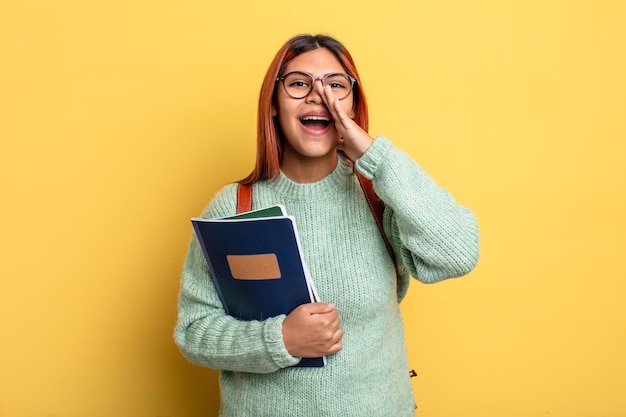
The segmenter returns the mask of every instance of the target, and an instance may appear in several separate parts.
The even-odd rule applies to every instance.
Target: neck
[[[313,183],[321,180],[333,172],[337,165],[338,161],[336,152],[322,158],[308,158],[300,155],[299,157],[285,155],[281,164],[281,170],[286,177],[297,183]]]

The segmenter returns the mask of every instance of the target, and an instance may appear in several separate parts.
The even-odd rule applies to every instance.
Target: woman
[[[475,216],[436,184],[419,166],[384,137],[372,138],[367,134],[368,111],[361,83],[351,56],[342,44],[329,36],[300,35],[289,40],[277,53],[264,79],[259,100],[257,158],[255,170],[240,183],[252,184],[253,209],[281,203],[296,218],[304,255],[322,302],[302,305],[289,314],[260,321],[240,321],[225,314],[196,239],[191,242],[183,274],[175,339],[188,361],[220,370],[221,404],[220,416],[414,416],[414,408],[399,303],[407,292],[410,276],[428,284],[470,272],[478,260],[478,234]],[[396,258],[394,266],[354,171],[372,180],[375,191],[385,205],[383,228]],[[235,214],[238,184],[229,185],[219,192],[204,212],[203,217],[221,217]],[[302,357],[327,356],[327,366],[320,368],[293,368]]]

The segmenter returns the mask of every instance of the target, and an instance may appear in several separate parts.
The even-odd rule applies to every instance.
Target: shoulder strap
[[[369,206],[380,232],[390,256],[395,266],[396,262],[394,253],[390,243],[384,231],[383,223],[384,205],[383,201],[378,196],[375,192],[372,181],[368,179],[358,172],[355,172],[362,188]]]
[[[250,211],[252,210],[252,188],[250,184],[242,184],[238,184],[237,197],[237,204],[236,211],[237,209],[237,214]]]
[[[368,179],[358,172],[355,172],[365,195],[366,200],[370,208],[385,244],[391,258],[395,266],[395,256],[390,243],[384,231],[383,224],[384,204],[380,198],[377,195],[374,190],[372,181]],[[253,210],[252,209],[252,186],[249,184],[238,184],[237,197],[237,214]]]

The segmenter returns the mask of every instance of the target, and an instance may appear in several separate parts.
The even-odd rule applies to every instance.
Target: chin
[[[304,144],[304,146],[287,146],[285,149],[286,154],[291,154],[296,157],[302,159],[324,159],[331,156],[336,154],[337,149],[337,145],[321,145],[317,146],[310,144]]]

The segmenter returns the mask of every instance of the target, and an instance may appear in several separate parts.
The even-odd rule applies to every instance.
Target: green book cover
[[[254,218],[275,217],[286,216],[286,211],[283,205],[278,204],[278,205],[251,211],[227,217],[224,219],[239,219]]]

